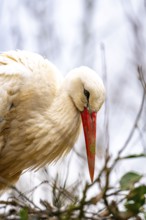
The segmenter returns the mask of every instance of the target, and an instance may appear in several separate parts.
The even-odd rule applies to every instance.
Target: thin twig
[[[136,128],[137,128],[138,123],[143,109],[145,98],[145,92],[143,92],[143,94],[141,102],[138,113],[137,114],[137,115],[131,130],[122,148],[120,149],[122,150],[119,150],[117,158],[114,160],[112,167],[113,168],[119,160],[120,156],[127,147],[132,138]]]

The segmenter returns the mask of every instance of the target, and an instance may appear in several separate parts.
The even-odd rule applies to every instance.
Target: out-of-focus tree
[[[96,34],[97,30],[95,28],[94,30],[95,14],[97,11],[97,2],[99,1],[91,0],[83,0],[82,3],[82,17],[80,23],[80,30],[79,28],[80,35],[79,39],[80,45],[80,50],[78,51],[79,55],[79,61],[78,59],[79,66],[81,62],[83,64],[81,65],[86,65],[90,67],[94,68],[96,60]]]
[[[37,23],[37,36],[36,34],[37,42],[38,52],[42,54],[43,56],[47,57],[52,60],[56,60],[60,58],[61,48],[61,40],[58,32],[57,31],[57,27],[56,29],[57,24],[55,20],[55,12],[56,2],[52,0],[48,1],[49,0],[44,0],[43,3],[39,1],[31,0],[33,1],[25,0],[24,2],[25,6],[28,10],[31,15]]]

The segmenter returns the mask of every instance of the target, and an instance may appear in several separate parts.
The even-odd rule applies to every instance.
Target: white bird
[[[25,169],[34,169],[39,168],[60,158],[70,151],[79,136],[81,124],[82,121],[84,131],[90,176],[92,181],[94,176],[95,150],[96,128],[96,115],[103,103],[105,98],[105,91],[102,81],[95,71],[85,66],[74,69],[62,80],[59,71],[52,63],[35,53],[24,51],[11,51],[0,54],[0,176],[13,185]],[[6,187],[4,183],[0,183],[0,189]]]

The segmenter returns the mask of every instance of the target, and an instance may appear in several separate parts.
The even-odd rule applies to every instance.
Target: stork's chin
[[[92,112],[91,114],[87,108],[84,108],[84,110],[81,114],[82,121],[84,133],[86,146],[87,157],[89,170],[91,181],[93,182],[94,177],[95,159],[95,155],[96,137],[96,112]]]

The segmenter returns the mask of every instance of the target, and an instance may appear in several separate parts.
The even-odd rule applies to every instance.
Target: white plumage
[[[103,83],[96,73],[87,67],[83,67],[77,68],[71,71],[63,81],[60,72],[53,64],[39,55],[34,53],[23,51],[10,51],[0,55],[0,176],[12,184],[16,182],[23,170],[29,168],[33,169],[42,167],[46,164],[58,159],[70,151],[78,137],[81,123],[81,114],[85,108],[89,110],[90,108],[90,113],[98,111],[104,101],[105,95]],[[90,97],[86,97],[85,90],[89,93]],[[5,186],[0,182],[0,189]]]

